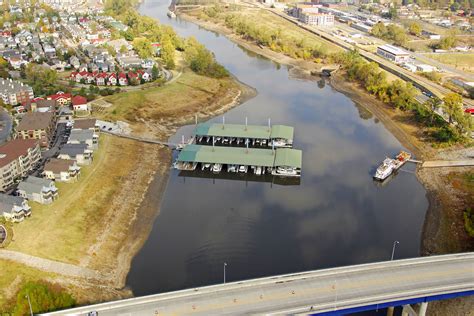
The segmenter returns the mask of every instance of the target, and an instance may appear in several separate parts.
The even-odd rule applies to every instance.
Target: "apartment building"
[[[0,191],[4,192],[9,187],[14,184],[14,181],[20,177],[24,177],[33,166],[36,163],[41,159],[41,155],[39,147],[39,141],[31,139],[26,140],[20,139],[15,139],[0,146]]]
[[[14,105],[25,103],[34,98],[33,89],[29,86],[21,82],[10,79],[0,79],[0,96],[5,104]]]
[[[61,182],[72,182],[78,179],[80,172],[81,168],[77,165],[76,161],[72,160],[58,159],[52,158],[46,164],[44,168],[43,174],[44,178]]]
[[[53,135],[55,128],[55,121],[54,114],[50,112],[32,112],[30,113],[26,113],[23,117],[16,129],[18,138],[25,139],[36,139],[40,141],[40,146],[43,148],[48,148],[50,139]]]
[[[41,204],[49,204],[56,200],[58,196],[58,191],[55,185],[54,181],[46,179],[36,177],[32,176],[28,176],[28,178],[20,183],[17,188],[17,192],[19,196],[29,200],[37,202]]]
[[[302,22],[311,26],[333,26],[334,24],[334,15],[331,14],[319,13],[304,12],[299,15],[299,20]]]

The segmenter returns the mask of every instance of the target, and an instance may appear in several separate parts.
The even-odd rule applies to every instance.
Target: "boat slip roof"
[[[207,146],[191,144],[185,146],[178,155],[178,161],[185,162],[213,163],[228,164],[271,167],[284,166],[297,168],[301,168],[302,160],[302,151],[288,148],[276,148],[275,153],[270,149],[264,149],[235,147]]]
[[[275,139],[280,138],[289,140],[293,140],[294,128],[290,126],[280,125],[272,125],[270,128],[267,126],[249,125],[233,124],[211,123],[201,123],[196,126],[195,134],[201,136],[231,137],[261,139]]]

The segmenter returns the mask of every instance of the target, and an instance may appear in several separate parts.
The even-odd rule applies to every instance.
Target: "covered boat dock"
[[[264,174],[266,172],[276,175],[287,176],[299,176],[301,172],[302,160],[302,154],[301,150],[286,148],[267,149],[257,148],[226,147],[216,146],[206,146],[194,144],[190,144],[185,146],[179,154],[175,165],[178,170],[192,170],[196,169],[197,165],[201,164],[202,169],[211,168],[211,165],[227,165],[228,169],[231,167],[232,172],[238,172],[240,166],[245,166],[245,171],[240,172],[247,172],[248,168],[262,168]]]
[[[241,124],[227,124],[223,123],[203,123],[197,124],[194,132],[197,145],[198,144],[208,144],[212,145],[213,143],[227,145],[232,145],[232,144],[245,146],[248,141],[248,144],[253,146],[258,145],[271,147],[272,145],[276,147],[292,147],[294,134],[294,127],[283,125],[270,125],[266,126]]]

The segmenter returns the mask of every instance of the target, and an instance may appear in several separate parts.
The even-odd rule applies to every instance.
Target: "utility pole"
[[[30,315],[33,316],[33,312],[31,303],[30,298],[28,294],[26,294],[25,298],[27,298],[29,306],[30,311]]]
[[[391,261],[394,259],[395,249],[397,244],[399,244],[399,241],[395,240],[393,244],[392,250]]]
[[[227,263],[224,262],[223,267],[223,273],[224,271],[223,277],[224,275],[223,281],[225,282],[223,282],[225,285],[226,281],[226,269]]]

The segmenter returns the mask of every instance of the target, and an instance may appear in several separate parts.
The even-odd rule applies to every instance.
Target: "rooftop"
[[[87,150],[87,144],[64,144],[59,153],[61,155],[67,155],[71,157],[74,157],[80,154],[84,154]]]
[[[54,117],[53,113],[49,112],[29,112],[24,115],[17,128],[18,131],[26,131],[31,130],[46,129],[50,126],[52,122]]]
[[[406,51],[398,47],[392,45],[386,44],[378,47],[378,48],[386,51],[395,55],[408,55],[410,54]]]
[[[75,129],[71,131],[69,139],[71,141],[79,141],[81,142],[93,139],[94,137],[94,133],[96,133],[92,130],[86,129]]]
[[[56,174],[61,172],[65,172],[69,171],[70,167],[74,166],[75,165],[75,161],[73,160],[59,159],[52,158],[49,162],[45,164],[44,169],[44,171],[50,171]]]
[[[185,162],[214,163],[243,165],[252,166],[251,165],[268,167],[283,166],[289,166],[297,168],[301,168],[302,154],[300,150],[285,148],[279,148],[274,151],[270,149],[245,148],[237,147],[205,146],[192,144],[184,147],[178,156],[178,161]]]
[[[9,93],[17,93],[21,91],[31,91],[32,89],[31,87],[20,82],[9,79],[0,79],[0,92]]]
[[[201,123],[196,126],[195,133],[196,135],[203,136],[230,137],[246,138],[265,139],[281,138],[291,140],[293,140],[294,128],[289,126],[281,125],[273,125],[269,128],[268,126],[248,125],[233,124],[205,123]]]
[[[86,129],[95,128],[97,120],[95,119],[82,119],[80,120],[76,120],[75,119],[73,128],[76,129]]]
[[[38,141],[33,139],[25,139],[27,140],[19,139],[15,139],[4,144],[0,146],[0,167],[3,167],[22,156],[26,156],[28,154],[28,150],[38,145]]]

